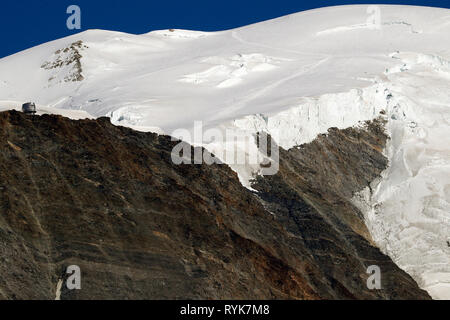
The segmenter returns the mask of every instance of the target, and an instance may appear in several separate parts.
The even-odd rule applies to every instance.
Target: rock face
[[[360,213],[349,201],[351,194],[363,188],[386,167],[386,159],[380,154],[386,139],[379,122],[370,123],[365,129],[332,130],[312,143],[289,151],[281,150],[280,172],[275,176],[256,179],[254,186],[260,193],[255,194],[242,187],[235,173],[226,165],[173,165],[170,154],[175,143],[169,137],[112,126],[108,119],[74,121],[58,116],[29,117],[17,112],[0,112],[0,299],[54,299],[57,295],[64,299],[404,299],[429,299],[428,295],[404,272],[372,245]],[[382,290],[369,290],[366,285],[368,265],[378,265],[382,272]],[[72,264],[81,268],[81,290],[68,290],[64,283],[68,276],[65,271]],[[57,293],[57,284],[62,282],[61,292]]]

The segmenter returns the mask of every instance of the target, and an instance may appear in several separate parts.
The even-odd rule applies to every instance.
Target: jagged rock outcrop
[[[47,70],[52,71],[52,74],[49,79],[50,84],[62,82],[78,82],[84,80],[83,71],[81,62],[82,56],[81,52],[88,48],[81,40],[73,43],[66,47],[62,49],[57,50],[53,55],[52,59],[42,64],[41,68]]]
[[[387,162],[380,153],[386,138],[377,125],[363,129],[334,130],[310,144],[288,151],[281,150],[281,168],[278,175],[257,180],[254,186],[260,191],[257,195],[242,187],[235,173],[227,165],[173,165],[170,154],[175,143],[169,137],[113,126],[107,118],[77,121],[50,115],[30,117],[14,111],[0,113],[0,299],[55,299],[58,282],[67,278],[65,271],[68,265],[78,265],[82,273],[82,289],[70,291],[62,285],[61,299],[310,299],[382,298],[386,299],[429,298],[408,275],[372,245],[359,212],[349,202],[348,197],[378,175]],[[379,265],[382,270],[383,290],[369,290],[366,286],[366,265]]]

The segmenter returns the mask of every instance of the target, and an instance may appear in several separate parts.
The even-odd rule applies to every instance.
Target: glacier
[[[161,30],[138,35],[99,30],[90,30],[32,48],[0,60],[0,110],[13,109],[30,100],[35,101],[41,113],[57,113],[76,119],[109,116],[114,124],[130,127],[137,130],[169,134],[180,128],[193,130],[194,121],[201,121],[206,128],[241,130],[250,133],[265,131],[277,137],[278,144],[286,149],[309,142],[332,127],[345,128],[382,116],[387,120],[387,130],[391,138],[385,152],[390,164],[380,180],[353,198],[364,214],[368,228],[376,244],[436,299],[450,299],[450,9],[404,6],[378,6],[381,22],[375,28],[371,21],[369,5],[323,7],[236,29],[217,32],[207,32],[180,30]],[[231,164],[243,184],[251,189],[250,181],[257,173],[256,166]],[[227,143],[221,145],[205,145],[206,148],[227,149]]]

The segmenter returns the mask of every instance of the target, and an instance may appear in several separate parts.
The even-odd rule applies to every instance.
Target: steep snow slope
[[[48,108],[82,110],[94,116],[109,115],[114,123],[142,130],[170,133],[181,128],[192,130],[195,121],[203,121],[204,127],[231,128],[238,131],[255,132],[262,129],[274,135],[282,147],[288,148],[309,141],[332,126],[344,128],[378,116],[383,109],[389,121],[388,128],[392,140],[386,153],[392,163],[383,180],[359,199],[367,215],[368,225],[375,240],[392,258],[436,298],[450,297],[450,249],[447,245],[450,223],[449,196],[450,180],[448,174],[450,159],[448,144],[450,113],[449,73],[450,47],[450,10],[419,7],[393,6],[379,6],[380,25],[372,24],[376,7],[360,6],[342,6],[308,11],[233,30],[211,33],[177,30],[157,31],[142,35],[93,30],[48,43],[0,60],[0,97],[5,108],[30,100]],[[233,165],[245,186],[259,166]],[[227,142],[206,145],[214,152],[229,148]]]
[[[370,16],[367,12],[367,6],[345,6],[308,11],[230,31],[207,33],[176,30],[139,35],[93,30],[45,44],[3,59],[0,64],[0,95],[2,100],[22,101],[31,99],[42,105],[61,108],[82,109],[95,116],[111,113],[117,123],[161,127],[168,132],[177,128],[190,128],[195,120],[218,123],[245,115],[262,113],[270,115],[302,104],[302,97],[316,97],[326,94],[347,92],[355,88],[362,88],[382,79],[385,69],[394,67],[398,62],[388,55],[398,50],[404,52],[428,52],[442,55],[448,48],[448,32],[450,18],[447,10],[412,7],[381,7],[382,29],[377,31],[370,26],[342,29],[347,26],[364,25]],[[185,112],[180,114],[180,105]]]

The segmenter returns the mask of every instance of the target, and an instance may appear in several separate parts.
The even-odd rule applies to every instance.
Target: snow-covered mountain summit
[[[386,79],[386,70],[396,68],[401,62],[390,55],[395,52],[415,52],[439,55],[445,62],[448,58],[449,20],[448,10],[416,7],[380,6],[381,30],[374,28],[368,6],[342,6],[308,11],[229,31],[210,33],[177,30],[157,31],[142,35],[133,35],[111,31],[92,30],[48,43],[2,59],[0,65],[0,96],[2,100],[23,101],[32,99],[41,105],[66,109],[82,109],[97,117],[111,113],[118,123],[140,126],[157,126],[169,132],[175,128],[190,127],[194,120],[217,122],[234,119],[240,116],[263,113],[270,115],[299,105],[304,97],[318,97],[325,94],[348,92],[352,89],[366,87]]]
[[[203,121],[205,126],[237,128],[250,131],[278,131],[279,144],[286,149],[310,141],[331,127],[343,128],[386,114],[391,141],[386,153],[390,161],[390,168],[385,172],[384,179],[356,199],[366,213],[368,226],[376,243],[436,298],[450,298],[450,152],[449,148],[450,124],[450,10],[433,8],[400,6],[361,6],[324,7],[232,30],[210,33],[180,30],[157,31],[139,35],[97,30],[92,30],[35,47],[0,60],[0,108],[10,108],[31,100],[47,110],[63,109],[83,111],[95,117],[109,115],[114,123],[137,129],[169,133],[178,128],[191,129],[195,121]],[[237,168],[244,185],[252,175],[252,168]]]

